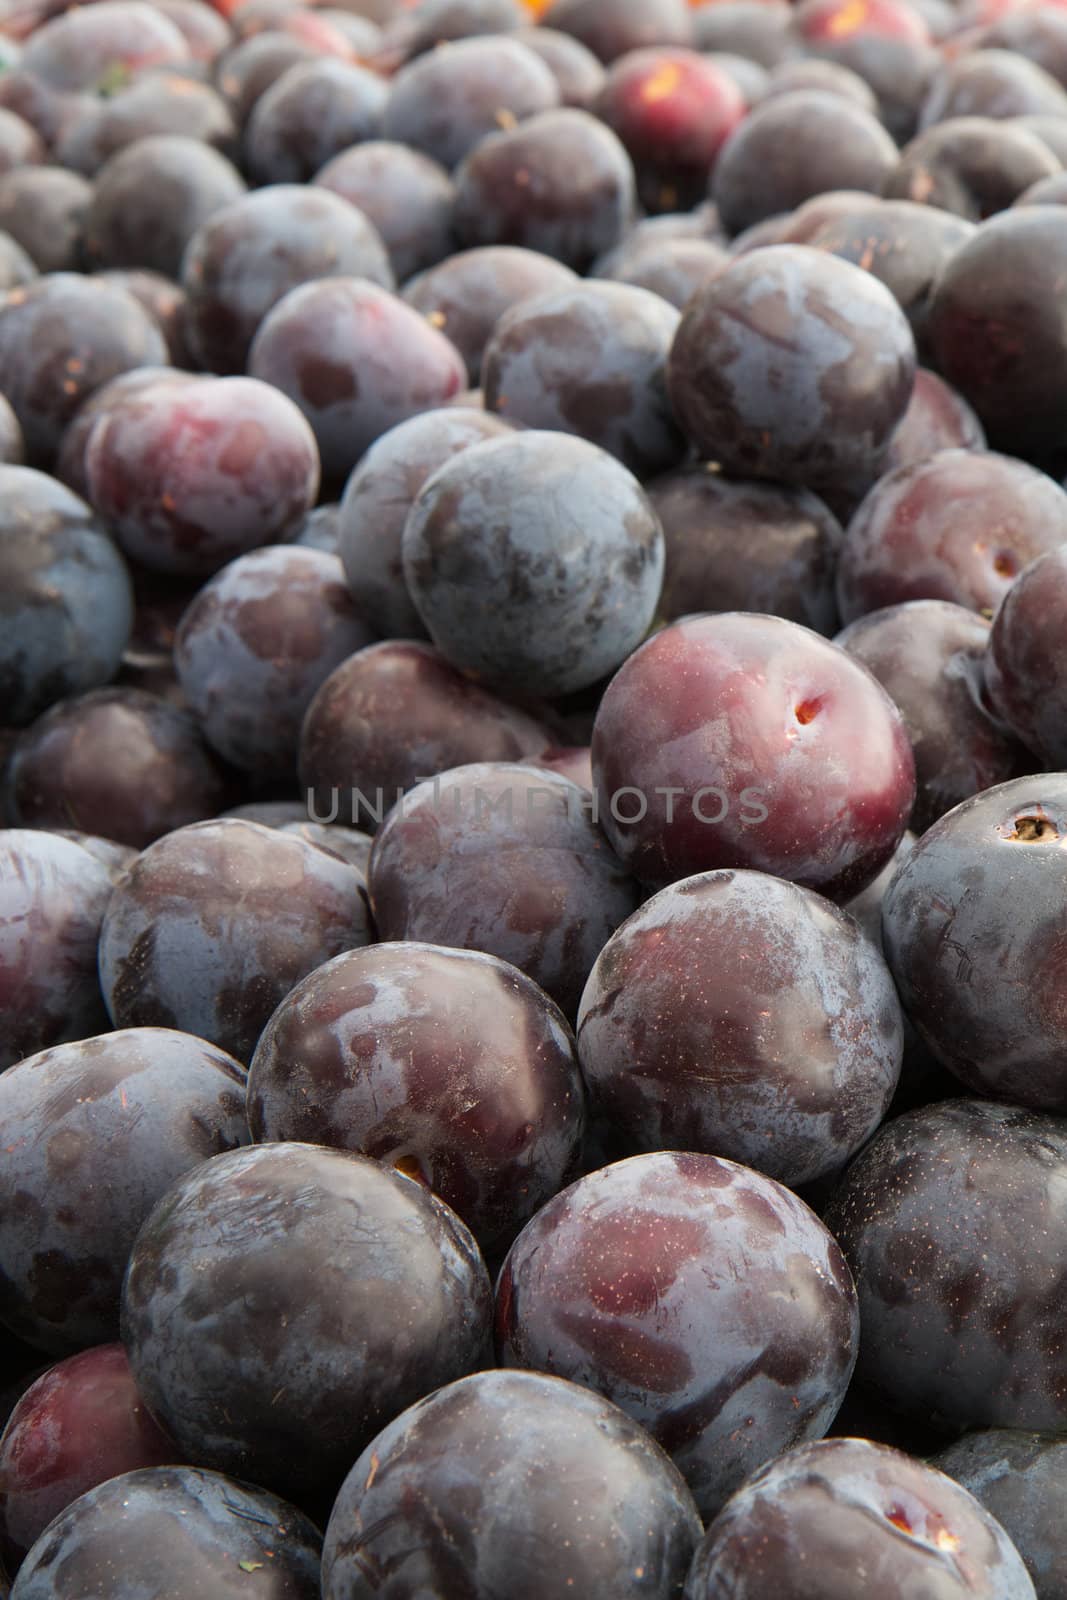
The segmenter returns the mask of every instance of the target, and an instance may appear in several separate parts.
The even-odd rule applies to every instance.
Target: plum
[[[983,665],[990,639],[990,624],[972,611],[946,600],[917,600],[867,613],[838,634],[836,642],[872,671],[901,711],[910,735],[916,767],[917,793],[910,825],[919,835],[959,802],[1027,771],[1033,763],[1021,746],[989,713],[983,703]]]
[[[593,963],[609,936],[638,905],[638,889],[591,819],[592,796],[556,773],[510,762],[485,762],[457,767],[414,788],[389,814],[375,838],[367,883],[379,938],[422,941],[482,951],[510,962],[538,983],[571,1018]]]
[[[486,954],[400,941],[342,954],[310,975],[283,1000],[261,1037],[249,1070],[248,1123],[257,1142],[299,1140],[362,1152],[419,1178],[457,1212],[491,1260],[572,1174],[584,1126],[584,1093],[572,1036],[560,1012],[537,985],[508,963]]]
[[[505,35],[491,34],[444,43],[401,68],[391,82],[381,128],[383,136],[429,155],[451,170],[476,148],[484,136],[503,128],[512,128],[530,116],[553,109],[561,103],[557,80],[547,65],[522,44]]]
[[[336,275],[293,289],[266,315],[252,342],[248,359],[248,373],[286,394],[305,416],[316,438],[326,482],[343,483],[369,446],[384,433],[413,415],[445,404],[464,388],[466,373],[461,355],[445,335],[394,294],[365,279]]]
[[[897,1086],[902,1056],[901,1010],[888,968],[853,919],[813,892],[761,873],[724,871],[697,875],[663,889],[630,917],[601,950],[583,992],[578,1018],[578,1052],[593,1111],[634,1150],[702,1151],[736,1160],[794,1187],[839,1171],[881,1122]]]
[[[373,635],[360,621],[347,591],[343,567],[336,556],[290,544],[256,550],[228,564],[200,590],[183,616],[175,639],[174,656],[179,681],[210,745],[233,765],[262,779],[290,777],[295,767],[301,726],[308,705],[329,674],[347,658],[370,643]]]
[[[312,820],[377,827],[393,804],[418,782],[455,767],[476,761],[512,761],[541,752],[555,742],[546,724],[486,690],[447,662],[431,645],[415,640],[388,640],[358,652],[334,670],[313,699],[302,725],[299,759],[300,776]],[[389,705],[388,718],[381,717],[381,706]]]
[[[22,1060],[0,1076],[0,1125],[6,1156],[0,1179],[0,1320],[36,1346],[61,1355],[117,1338],[120,1289],[133,1241],[146,1216],[173,1181],[208,1158],[250,1141],[244,1114],[245,1074],[237,1061],[198,1038],[165,1029],[128,1029],[62,1044]]]
[[[486,409],[533,429],[573,433],[607,450],[638,476],[664,471],[680,462],[686,447],[667,402],[665,364],[680,319],[677,311],[659,296],[631,285],[583,282],[524,299],[501,316],[484,352],[481,375]]]
[[[25,258],[42,274],[72,273],[81,266],[85,218],[93,197],[93,185],[83,177],[59,166],[34,166],[17,169],[0,177],[0,227],[22,253],[18,281],[9,287],[19,287],[31,280],[25,276]]]
[[[396,280],[401,283],[450,256],[453,241],[452,216],[454,189],[449,175],[439,161],[406,145],[382,139],[367,139],[335,155],[314,174],[313,185],[330,190],[361,210],[377,229],[387,249]]]
[[[802,488],[730,478],[709,463],[684,467],[646,482],[646,492],[663,527],[666,549],[664,582],[657,615],[667,621],[698,612],[742,610],[781,616],[829,636],[839,626],[834,577],[843,534],[837,519],[817,496]]]
[[[564,108],[536,113],[514,128],[487,135],[457,169],[454,222],[460,242],[469,247],[508,244],[542,252],[581,272],[598,256],[618,243],[633,217],[636,204],[636,183],[633,166],[621,140],[605,125],[583,110]]]
[[[172,1186],[144,1224],[134,1247],[123,1291],[122,1326],[132,1372],[149,1408],[189,1456],[315,1507],[329,1503],[357,1456],[383,1426],[418,1398],[484,1364],[493,1307],[488,1275],[472,1236],[449,1208],[419,1183],[365,1156],[299,1143],[277,1143],[215,1157]]]
[[[979,116],[956,117],[926,130],[905,146],[895,167],[886,180],[884,191],[887,198],[936,208],[976,224],[1010,206],[1033,184],[1059,171],[1059,161],[1037,135],[1024,128]]]
[[[227,819],[184,826],[147,847],[116,888],[101,928],[99,956],[101,983],[115,1027],[174,1026],[207,1039],[247,1062],[273,1009],[303,976],[342,951],[368,943],[371,935],[358,869],[297,837],[244,820]]]
[[[805,245],[771,245],[740,256],[697,291],[683,315],[668,362],[668,390],[680,424],[702,454],[736,475],[795,483],[816,491],[875,471],[909,402],[917,358],[910,324],[889,289],[861,268]]]
[[[512,431],[509,423],[486,412],[467,406],[429,410],[396,425],[371,445],[348,480],[339,508],[337,550],[355,607],[368,626],[389,640],[425,638],[426,628],[411,599],[403,569],[402,544],[404,526],[415,498],[433,472],[462,449]]]
[[[145,1409],[131,1377],[127,1356],[121,1343],[94,1347],[62,1360],[35,1380],[21,1397],[0,1437],[0,1556],[14,1572],[39,1535],[72,1501],[109,1479],[134,1470],[175,1463],[179,1458],[174,1446]]]
[[[977,1099],[953,1099],[915,1109],[885,1124],[848,1169],[824,1215],[856,1278],[862,1330],[856,1376],[900,1413],[927,1418],[948,1432],[991,1425],[1063,1433],[1067,1414],[1067,1353],[1061,1309],[1067,1258],[1059,1220],[1067,1163],[1067,1137],[1059,1118]]]
[[[4,622],[0,646],[0,699],[4,724],[22,727],[60,699],[107,683],[116,673],[133,628],[134,598],[129,572],[109,533],[86,502],[43,473],[20,465],[0,465],[0,617]]]
[[[934,1056],[972,1091],[1035,1109],[1061,1113],[1067,1109],[1064,1050],[1067,1015],[1060,973],[1065,938],[1063,912],[1064,837],[1067,833],[1067,773],[1015,778],[964,801],[927,830],[891,885],[883,907],[883,943],[907,1013]]]
[[[945,1600],[1036,1600],[1022,1560],[1004,1529],[972,1495],[938,1471],[894,1449],[864,1439],[836,1438],[804,1444],[764,1467],[726,1505],[709,1528],[694,1560],[684,1589],[684,1600],[761,1600],[771,1591],[782,1600],[850,1600],[873,1591],[882,1600],[916,1600],[919,1595]]]
[[[855,1362],[858,1321],[854,1286],[839,1248],[813,1212],[792,1192],[763,1175],[708,1154],[657,1152],[614,1163],[579,1180],[543,1207],[514,1243],[498,1279],[496,1325],[500,1365],[529,1367],[573,1380],[606,1395],[650,1431],[683,1471],[703,1517],[711,1516],[750,1472],[792,1444],[822,1436],[844,1395]]]
[[[291,65],[256,101],[245,125],[243,143],[246,169],[255,184],[298,184],[310,180],[327,161],[349,148],[380,134],[389,88],[378,74],[361,65],[325,56]]]
[[[537,250],[503,244],[458,251],[412,279],[403,289],[403,298],[448,337],[464,358],[472,385],[479,382],[484,352],[499,320],[509,308],[530,296],[576,286],[576,276],[567,265]]]
[[[403,529],[402,560],[409,593],[435,644],[453,665],[502,692],[521,693],[531,680],[545,696],[559,696],[591,685],[615,670],[643,638],[655,614],[663,573],[663,536],[657,517],[634,476],[602,448],[565,433],[531,430],[474,445],[447,460],[421,488]]]
[[[627,660],[609,684],[597,711],[591,746],[600,823],[619,856],[641,882],[656,888],[706,869],[742,866],[784,877],[841,901],[857,893],[879,872],[898,844],[915,800],[915,770],[907,730],[893,702],[866,669],[820,635],[782,618],[735,612],[682,618],[656,633]]]
[[[165,382],[115,397],[92,430],[85,456],[90,499],[129,556],[158,571],[192,577],[209,576],[238,555],[284,538],[313,505],[320,482],[320,460],[313,433],[297,406],[276,388],[255,378],[205,378],[176,387]]]
[[[942,600],[991,616],[1025,565],[1067,541],[1067,493],[1044,473],[1016,458],[988,451],[949,448],[886,473],[867,494],[847,526],[836,578],[841,617],[848,623],[877,609],[917,600]]]
[[[329,1519],[323,1551],[323,1600],[344,1600],[377,1587],[395,1600],[433,1593],[468,1600],[487,1600],[506,1591],[515,1600],[563,1600],[575,1592],[626,1600],[675,1600],[701,1529],[690,1493],[671,1462],[640,1427],[609,1401],[558,1378],[512,1371],[478,1373],[447,1386],[403,1413],[369,1445],[346,1478]]]
[[[318,1600],[321,1533],[299,1510],[264,1490],[211,1471],[185,1466],[161,1466],[128,1472],[100,1484],[70,1504],[38,1539],[17,1577],[12,1595],[21,1600],[88,1600],[106,1594],[110,1600],[136,1600],[157,1591],[162,1575],[174,1600],[197,1600],[210,1594],[213,1600]]]
[[[47,469],[52,465],[64,430],[81,403],[103,384],[123,372],[143,365],[165,365],[168,354],[161,330],[133,296],[109,284],[67,272],[53,272],[9,293],[0,303],[0,361],[4,392],[20,423],[30,464]]]
[[[98,1031],[108,1024],[97,972],[97,947],[102,920],[113,889],[111,868],[77,843],[43,831],[0,829],[0,1072],[39,1050]]]
[[[1067,1440],[1009,1429],[988,1429],[971,1433],[933,1456],[931,1464],[961,1484],[995,1517],[1013,1540],[1032,1578],[1038,1600],[1058,1600],[1067,1582],[1067,1559],[1062,1534],[1067,1507]]]
[[[158,838],[186,824],[213,817],[232,800],[233,782],[206,745],[194,717],[162,697],[137,688],[103,688],[61,700],[22,733],[13,745],[3,783],[10,820],[15,827],[71,828],[141,849]]]
[[[1062,544],[1028,564],[997,610],[984,663],[984,684],[994,710],[1045,766],[1058,771],[1067,767],[1067,658],[1064,653],[1064,620],[1067,613],[1067,544]]]

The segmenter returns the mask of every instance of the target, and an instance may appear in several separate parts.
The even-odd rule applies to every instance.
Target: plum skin
[[[875,877],[896,848],[915,801],[915,765],[907,732],[896,707],[868,671],[817,633],[784,619],[747,612],[686,617],[654,635],[625,661],[603,696],[594,722],[592,757],[600,823],[616,851],[639,880],[654,889],[704,870],[726,867],[750,868],[790,879],[836,900],[849,899]]]
[[[189,1457],[281,1493],[318,1512],[330,1502],[354,1459],[378,1430],[414,1400],[484,1364],[493,1308],[488,1273],[471,1234],[447,1206],[414,1180],[361,1155],[297,1142],[253,1146],[203,1163],[168,1191],[144,1224],[134,1246],[123,1290],[122,1335],[136,1382],[150,1410]],[[309,1428],[316,1450],[306,1449]]]
[[[649,1430],[685,1475],[702,1515],[712,1514],[754,1468],[792,1444],[824,1433],[842,1399],[856,1359],[858,1319],[853,1281],[836,1242],[802,1200],[774,1181],[728,1160],[692,1153],[660,1152],[628,1158],[591,1173],[555,1196],[522,1231],[509,1253],[497,1283],[496,1332],[499,1365],[548,1371],[602,1392]]]
[[[573,1591],[622,1600],[674,1600],[702,1527],[692,1497],[672,1463],[637,1424],[607,1400],[561,1379],[515,1370],[482,1372],[449,1385],[406,1411],[378,1435],[351,1469],[331,1513],[323,1551],[323,1600],[343,1600],[381,1588],[396,1600],[432,1594],[488,1598],[507,1592],[517,1600],[544,1600]]]
[[[579,1056],[594,1108],[637,1149],[702,1151],[735,1159],[793,1187],[839,1170],[881,1122],[897,1084],[904,1045],[900,1009],[888,969],[855,923],[815,893],[761,873],[723,871],[695,876],[663,889],[631,916],[602,949],[583,993],[578,1022]]]
[[[907,1014],[934,1057],[972,1091],[1036,1110],[1067,1112],[1067,1074],[1064,1051],[1067,1040],[1063,971],[1065,932],[1063,905],[1067,827],[1067,773],[1050,773],[1008,781],[962,802],[926,831],[888,889],[882,912],[884,948]]]

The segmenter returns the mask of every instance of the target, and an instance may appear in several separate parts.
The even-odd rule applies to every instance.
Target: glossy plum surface
[[[854,264],[798,244],[752,250],[706,283],[686,307],[668,365],[668,388],[679,422],[698,450],[738,476],[775,479],[817,490],[865,474],[885,451],[910,399],[916,364],[914,340],[905,315],[886,287]]]
[[[277,183],[243,197],[209,218],[191,238],[182,265],[182,284],[188,296],[187,338],[194,356],[207,371],[226,374],[243,372],[252,340],[266,313],[292,289],[326,275],[356,275],[391,289],[393,276],[384,244],[371,223],[358,209],[325,189]]]
[[[904,722],[883,689],[841,649],[805,628],[780,618],[735,612],[682,618],[653,636],[630,657],[612,680],[597,711],[591,744],[601,825],[618,853],[640,880],[654,888],[709,868],[747,867],[785,877],[840,900],[858,892],[887,862],[903,832],[914,801],[914,763]]]
[[[200,590],[183,616],[175,639],[174,658],[180,684],[211,746],[236,767],[264,778],[290,776],[294,770],[302,719],[316,691],[334,669],[374,637],[357,617],[338,557],[290,544],[253,551],[229,564]]]
[[[109,1479],[134,1470],[174,1463],[178,1458],[174,1445],[148,1414],[131,1378],[127,1356],[121,1343],[98,1346],[69,1357],[49,1369],[31,1385],[16,1406],[0,1437],[0,1556],[14,1572],[38,1536],[72,1501]]]
[[[576,276],[568,266],[539,250],[508,244],[492,244],[456,252],[405,284],[402,297],[448,337],[463,356],[472,385],[479,382],[484,351],[500,319],[508,309],[527,297],[577,286]]]
[[[824,1216],[856,1276],[862,1330],[857,1376],[900,1413],[919,1415],[956,1434],[967,1428],[1002,1426],[1063,1432],[1067,1393],[1061,1299],[1067,1263],[1059,1220],[1067,1147],[1062,1120],[977,1099],[958,1099],[918,1108],[885,1124],[850,1167]]]
[[[136,1600],[157,1592],[161,1574],[166,1574],[173,1600],[196,1600],[208,1594],[221,1600],[319,1600],[320,1531],[296,1508],[260,1488],[197,1467],[165,1466],[134,1471],[104,1482],[68,1506],[35,1544],[12,1589],[17,1600],[86,1600],[106,1593],[113,1600]]]
[[[770,1179],[716,1156],[661,1152],[617,1162],[583,1178],[548,1203],[515,1241],[498,1281],[496,1322],[499,1360],[504,1367],[529,1367],[580,1382],[612,1399],[653,1434],[683,1472],[706,1519],[752,1470],[790,1445],[823,1434],[843,1396],[855,1359],[858,1326],[854,1288],[840,1251],[819,1220],[796,1196]]]
[[[5,725],[24,726],[61,698],[107,683],[117,671],[133,627],[134,599],[128,568],[105,527],[85,501],[40,471],[17,465],[0,465],[0,615],[4,624],[0,641],[0,697]]]
[[[462,358],[448,338],[394,294],[365,279],[335,276],[291,290],[266,316],[251,344],[248,373],[286,394],[305,416],[315,436],[326,480],[342,483],[368,447],[391,428],[415,414],[444,405],[464,388],[466,375]]]
[[[679,463],[685,448],[667,400],[665,367],[679,320],[678,312],[659,296],[630,285],[585,282],[526,299],[500,318],[484,353],[481,375],[486,409],[531,428],[578,434],[615,456],[642,478]]]
[[[97,945],[102,919],[114,885],[110,868],[74,841],[43,831],[0,828],[0,1071],[36,1051],[98,1031],[108,1023],[97,973]]]
[[[245,125],[243,145],[248,175],[259,185],[298,184],[310,180],[326,162],[343,151],[379,134],[389,92],[381,76],[364,66],[329,57],[293,64],[258,98]]]
[[[379,1434],[350,1471],[330,1517],[323,1551],[323,1598],[329,1600],[377,1591],[389,1600],[410,1600],[425,1592],[481,1600],[506,1591],[517,1600],[564,1600],[571,1592],[664,1600],[677,1595],[701,1528],[696,1508],[677,1470],[643,1430],[609,1401],[557,1378],[515,1371],[478,1373],[448,1386],[405,1412]]]
[[[761,873],[724,871],[697,875],[665,889],[644,904],[603,947],[584,990],[578,1017],[579,1056],[594,1111],[635,1150],[701,1151],[730,1158],[795,1187],[840,1169],[879,1125],[897,1086],[903,1047],[900,1008],[887,967],[851,918],[812,892]]]
[[[371,445],[348,480],[340,505],[337,549],[356,611],[383,638],[414,639],[426,637],[426,627],[411,598],[403,570],[402,545],[404,526],[414,501],[429,477],[454,455],[472,445],[511,432],[509,422],[473,407],[449,407],[424,412],[396,425]]]
[[[637,907],[638,889],[591,819],[592,796],[553,772],[506,762],[485,762],[456,768],[413,789],[387,817],[374,842],[368,881],[374,919],[380,938],[424,941],[487,952],[513,964],[539,984],[572,1018],[593,962],[611,933]]]
[[[889,472],[874,485],[849,522],[839,564],[837,584],[841,614],[846,623],[882,607],[918,600],[947,601],[991,616],[1023,568],[1038,556],[1067,541],[1067,493],[1048,476],[1018,459],[988,451],[950,449]]]
[[[234,557],[285,537],[313,505],[319,487],[320,463],[314,435],[298,408],[283,393],[254,378],[206,378],[177,387],[164,383],[118,397],[95,425],[85,454],[90,499],[129,556],[158,571],[186,576],[209,576]]]
[[[490,1260],[572,1175],[584,1126],[584,1093],[572,1035],[558,1009],[530,979],[492,955],[396,941],[344,954],[311,974],[286,997],[263,1032],[249,1071],[248,1121],[257,1142],[296,1140],[359,1151],[420,1179],[464,1219]]]
[[[110,1014],[117,1027],[173,1026],[212,1041],[247,1063],[270,1014],[299,979],[341,951],[367,943],[371,936],[358,869],[297,837],[242,819],[197,823],[167,835],[145,850],[117,887],[101,929],[100,975]]]
[[[916,600],[871,612],[853,622],[835,640],[874,674],[900,710],[909,731],[916,766],[917,794],[910,825],[919,834],[961,801],[1024,773],[1034,764],[1031,758],[984,706],[983,669],[990,638],[990,623],[966,608],[945,600]]]
[[[159,326],[131,295],[106,283],[67,272],[53,272],[9,293],[0,303],[0,360],[4,393],[19,419],[30,464],[48,469],[54,459],[62,434],[80,404],[105,382],[139,365],[165,365],[169,356]]]
[[[939,1452],[931,1463],[965,1487],[1000,1522],[1014,1542],[1030,1574],[1038,1600],[1055,1600],[1067,1582],[1067,1558],[1062,1539],[1063,1520],[1067,1510],[1067,1440],[1007,1429],[991,1429],[974,1432]]]
[[[122,1326],[133,1374],[149,1407],[188,1455],[309,1504],[333,1495],[359,1453],[385,1424],[415,1400],[483,1364],[491,1321],[491,1284],[473,1238],[446,1205],[418,1183],[363,1156],[304,1144],[283,1143],[256,1147],[206,1162],[171,1189],[146,1222],[135,1245],[124,1288]],[[309,1428],[315,1435],[315,1451],[305,1448]]]
[[[66,1043],[22,1060],[0,1076],[0,1121],[7,1153],[0,1182],[0,1319],[32,1344],[61,1355],[118,1337],[119,1292],[133,1241],[145,1217],[173,1182],[206,1159],[250,1140],[244,1116],[244,1073],[238,1063],[201,1039],[165,1029],[131,1029]]]
[[[232,798],[233,783],[205,743],[194,717],[162,697],[137,688],[111,687],[65,698],[26,729],[14,743],[3,783],[10,822],[17,827],[71,828],[141,849],[173,829],[215,816]]]
[[[1026,567],[997,610],[985,662],[985,685],[994,709],[1035,754],[1035,762],[1057,771],[1067,767],[1067,657],[1064,644],[1067,637],[1067,543],[1043,555]]]
[[[499,690],[523,695],[532,684],[549,697],[590,686],[616,669],[642,640],[655,614],[663,573],[663,536],[657,517],[633,475],[601,447],[564,433],[533,429],[475,445],[446,461],[421,488],[403,529],[402,560],[409,593],[434,643],[454,665]]]
[[[869,1589],[888,1600],[913,1600],[920,1595],[943,1600],[1034,1600],[1034,1590],[1019,1554],[1001,1525],[966,1491],[934,1469],[894,1449],[858,1438],[835,1438],[803,1445],[763,1468],[729,1502],[709,1528],[693,1562],[684,1591],[685,1600],[760,1600],[772,1592],[783,1600],[848,1600]]]
[[[645,489],[664,530],[666,551],[664,581],[657,615],[668,621],[700,611],[752,611],[784,617],[827,635],[835,632],[838,619],[834,580],[843,531],[831,511],[809,490],[727,477],[708,463],[682,467],[647,482]]]
[[[403,639],[385,641],[358,652],[333,672],[311,702],[302,727],[299,759],[300,777],[312,818],[375,828],[403,794],[424,779],[473,761],[512,761],[538,754],[554,742],[550,729],[533,716],[484,689],[454,667],[429,643]],[[391,708],[386,720],[376,710],[385,703]]]
[[[964,801],[926,832],[889,890],[883,909],[884,946],[907,1012],[932,1053],[972,1091],[1045,1111],[1062,1112],[1067,1104],[1067,1079],[1063,1064],[1065,1013],[1061,984],[1063,839],[1067,833],[1067,774],[1053,773],[1016,779]],[[1033,968],[1036,951],[1041,952],[1040,974]]]

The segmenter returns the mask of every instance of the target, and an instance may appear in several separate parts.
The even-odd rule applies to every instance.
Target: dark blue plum
[[[594,1111],[635,1150],[682,1149],[726,1156],[795,1187],[840,1170],[882,1121],[898,1083],[903,1047],[900,1007],[888,968],[854,921],[815,893],[762,873],[723,871],[684,879],[649,899],[609,940],[598,957],[584,991],[578,1018],[579,1055]]]
[[[702,1528],[694,1503],[677,1469],[641,1428],[609,1401],[557,1378],[522,1372],[484,1372],[459,1380],[410,1408],[379,1434],[352,1468],[331,1513],[323,1550],[323,1600],[349,1600],[378,1593],[386,1600],[412,1600],[431,1593],[455,1600],[489,1600],[505,1592],[515,1600],[564,1600],[573,1593],[633,1600],[675,1600]]]
[[[533,430],[473,446],[448,461],[423,485],[405,525],[402,542],[404,570],[411,596],[435,644],[454,665],[505,692],[558,696],[590,686],[612,673],[641,641],[654,617],[662,583],[664,543],[659,521],[636,479],[604,449],[567,434]]]
[[[659,296],[629,285],[585,282],[525,299],[502,316],[485,350],[481,378],[487,409],[528,427],[576,434],[605,449],[640,477],[666,470],[680,462],[686,448],[672,416],[666,393],[665,366],[679,321],[678,311]]]
[[[1067,1439],[1007,1429],[991,1429],[973,1432],[933,1456],[931,1464],[961,1484],[998,1520],[1013,1540],[1032,1578],[1038,1600],[1057,1600],[1067,1589],[1067,1552],[1062,1535],[1067,1514]]]
[[[972,1495],[938,1471],[901,1452],[864,1439],[838,1438],[803,1445],[762,1469],[729,1502],[709,1528],[695,1558],[684,1590],[684,1600],[763,1600],[771,1593],[783,1600],[850,1600],[866,1592],[887,1600],[1035,1600],[1034,1590],[1019,1554],[1004,1529]]]
[[[283,1000],[260,1039],[249,1071],[248,1121],[256,1142],[299,1140],[362,1152],[421,1179],[462,1217],[491,1261],[524,1224],[577,1170],[576,1158],[584,1127],[584,1093],[572,1034],[559,1010],[531,980],[504,961],[481,953],[397,940],[341,955],[309,975]]]
[[[259,185],[298,184],[309,181],[327,161],[349,148],[378,135],[389,92],[387,83],[376,73],[358,64],[326,56],[292,65],[256,101],[244,130],[244,158],[249,177]]]
[[[449,175],[439,160],[399,143],[382,139],[368,139],[337,154],[314,175],[314,185],[330,190],[361,210],[376,227],[386,247],[398,284],[448,257],[454,242],[452,219],[454,189]]]
[[[189,1457],[285,1494],[301,1505],[328,1506],[357,1456],[381,1428],[417,1399],[485,1364],[492,1316],[489,1276],[472,1237],[452,1211],[419,1183],[367,1157],[306,1144],[278,1143],[230,1153],[203,1164],[173,1187],[146,1221],[134,1246],[123,1292],[122,1328],[134,1376],[149,1408]]]
[[[19,1062],[0,1076],[0,1137],[7,1152],[0,1174],[0,1320],[37,1347],[63,1355],[118,1337],[120,1290],[130,1251],[140,1226],[161,1196],[182,1174],[215,1155],[250,1141],[244,1114],[245,1074],[237,1062],[200,1039],[166,1029],[128,1029],[59,1045]]]
[[[921,1107],[886,1123],[848,1170],[824,1215],[857,1280],[862,1330],[857,1377],[899,1412],[927,1419],[948,1433],[992,1425],[1062,1433],[1067,1429],[1067,1350],[1062,1313],[1067,1251],[1060,1223],[1060,1193],[1067,1178],[1067,1138],[1062,1119],[975,1099],[958,1099]]]
[[[551,771],[515,763],[487,762],[457,767],[416,787],[393,809],[376,836],[367,880],[375,924],[382,940],[414,940],[489,953],[515,965],[549,994],[572,1019],[591,967],[607,939],[639,903],[639,890],[590,817],[591,795]]]
[[[388,640],[425,638],[427,631],[409,595],[402,562],[402,538],[406,519],[418,493],[432,473],[454,455],[472,445],[512,432],[509,423],[484,411],[466,407],[448,407],[422,413],[395,426],[371,445],[348,480],[340,506],[337,548],[356,610],[375,631]]]
[[[678,420],[700,453],[739,477],[774,479],[819,491],[872,475],[907,407],[916,372],[915,342],[907,319],[887,287],[861,268],[803,245],[772,245],[742,255],[698,290],[683,315],[668,364],[668,387]]]
[[[59,699],[106,683],[116,674],[133,626],[134,606],[132,586],[125,562],[102,524],[83,500],[41,472],[15,465],[0,465],[0,618],[3,624],[0,646],[0,702],[4,724],[23,727]]]
[[[635,171],[624,146],[614,133],[587,112],[566,108],[538,113],[514,128],[487,135],[456,171],[455,225],[460,242],[470,247],[507,243],[542,252],[582,272],[598,257],[619,243],[634,217],[636,202]]]
[[[253,551],[226,566],[200,590],[184,614],[175,639],[174,656],[179,682],[210,744],[231,764],[260,778],[290,778],[295,768],[302,719],[317,689],[340,663],[371,642],[374,635],[359,619],[346,587],[344,570],[336,556],[289,544]]]
[[[0,829],[0,1071],[41,1049],[102,1030],[108,1023],[97,972],[97,947],[102,920],[113,889],[112,869],[76,842],[45,831]]]
[[[318,1600],[321,1533],[298,1509],[258,1487],[193,1467],[167,1466],[137,1470],[111,1479],[74,1501],[37,1540],[21,1569],[11,1594],[18,1600],[139,1600],[160,1593],[162,1583],[175,1600]]]
[[[273,1009],[302,977],[340,952],[369,942],[371,934],[359,870],[298,837],[245,820],[226,819],[183,827],[155,842],[138,858],[116,888],[101,929],[99,956],[101,982],[115,1027],[172,1026],[212,1041],[246,1063]]]
[[[3,375],[3,391],[19,419],[30,465],[51,468],[65,428],[80,405],[99,387],[120,374],[140,366],[166,365],[169,353],[159,325],[131,294],[99,279],[86,278],[71,272],[54,272],[14,290],[0,301],[0,371]]]
[[[530,714],[492,694],[449,663],[435,648],[418,640],[393,639],[365,648],[333,671],[311,703],[302,727],[299,762],[300,777],[313,821],[350,823],[373,831],[402,794],[426,778],[464,764],[481,761],[515,761],[540,754],[556,742],[549,728]],[[389,705],[388,717],[382,717],[381,706]]]

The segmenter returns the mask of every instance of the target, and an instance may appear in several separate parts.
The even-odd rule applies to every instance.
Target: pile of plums
[[[1067,1586],[1067,10],[1061,0],[0,0],[0,1600],[1066,1600]]]

